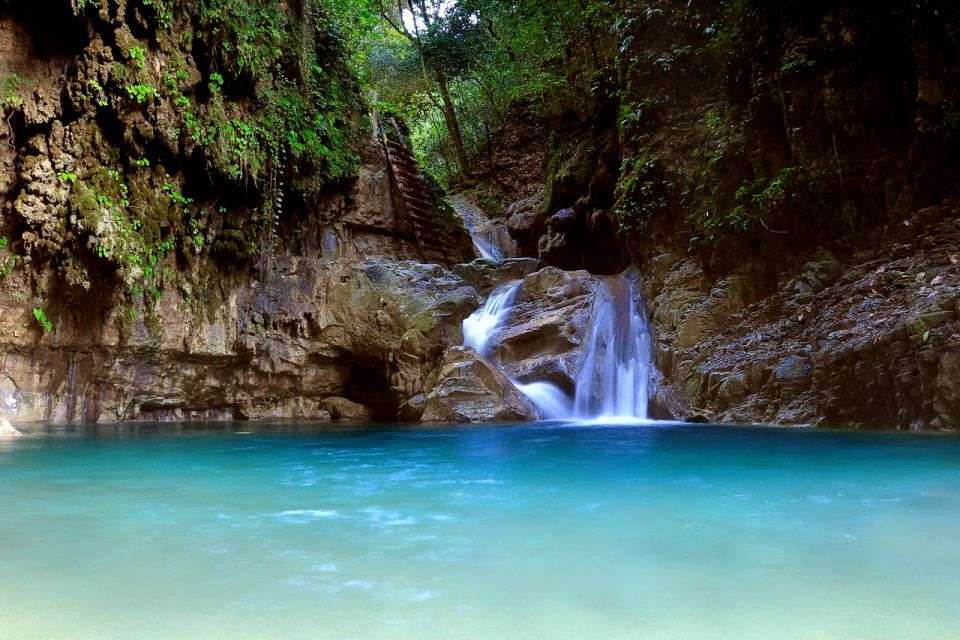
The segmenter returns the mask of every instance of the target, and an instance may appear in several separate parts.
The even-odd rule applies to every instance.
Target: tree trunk
[[[443,104],[443,111],[445,120],[463,177],[470,177],[470,171],[461,130],[450,94],[446,78],[442,71],[437,70],[436,75],[437,81],[440,91]]]

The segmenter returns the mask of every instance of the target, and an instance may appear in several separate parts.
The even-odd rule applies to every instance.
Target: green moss
[[[0,281],[4,280],[12,271],[16,266],[19,261],[19,257],[11,253],[9,249],[9,242],[7,238],[3,236],[0,236]]]
[[[53,331],[53,323],[48,318],[44,309],[42,308],[36,307],[32,309],[32,314],[38,325],[45,334]]]

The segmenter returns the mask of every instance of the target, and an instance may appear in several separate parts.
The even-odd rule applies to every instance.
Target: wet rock
[[[589,324],[591,305],[599,282],[596,277],[584,271],[568,272],[552,267],[548,267],[525,278],[518,293],[515,305],[493,348],[494,357],[516,373],[543,367],[542,364],[525,363],[525,361],[545,359],[567,360],[567,364],[557,365],[558,370],[569,371],[572,367],[569,362],[577,357],[576,351]]]
[[[783,381],[790,381],[802,379],[808,377],[811,372],[811,367],[809,361],[794,355],[791,355],[779,362],[774,369],[774,376],[776,380]]]
[[[369,422],[373,416],[371,410],[361,404],[342,397],[331,397],[323,399],[320,404],[330,415],[334,419],[339,420],[360,421]]]
[[[528,275],[537,271],[543,267],[542,262],[534,258],[512,258],[499,262],[492,262],[488,260],[478,259],[470,263],[457,265],[451,270],[458,276],[462,278],[484,296],[497,287],[508,282],[522,279]]]
[[[249,420],[295,419],[317,422],[331,422],[331,413],[321,401],[313,398],[296,397],[270,402],[252,401],[246,406],[236,412],[237,417]]]
[[[545,232],[538,241],[538,254],[541,260],[553,265],[568,268],[575,266],[576,260],[576,245],[572,240],[580,225],[581,221],[574,209],[562,209],[548,218]]]
[[[404,422],[419,422],[423,414],[426,402],[426,395],[423,393],[418,393],[407,400],[400,406],[398,414],[399,419]]]
[[[508,232],[517,243],[520,254],[530,256],[537,255],[537,243],[546,226],[546,216],[543,212],[544,199],[542,194],[537,194],[518,201],[508,206],[506,212]]]
[[[12,426],[12,425],[7,419],[0,417],[0,440],[11,439],[17,438],[22,436],[21,432]]]
[[[535,410],[500,371],[469,348],[453,347],[445,353],[436,373],[436,381],[426,396],[422,418],[423,422],[475,422],[529,420],[536,417]]]

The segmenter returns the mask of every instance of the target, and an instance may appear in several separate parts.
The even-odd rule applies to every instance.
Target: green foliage
[[[222,75],[218,73],[214,72],[209,75],[209,86],[211,91],[220,91],[222,88],[224,83],[224,79]]]
[[[21,93],[22,86],[24,81],[22,77],[16,74],[12,74],[5,77],[0,82],[0,110],[5,110],[8,108],[16,109],[23,105],[23,99]]]
[[[88,6],[92,6],[94,4],[94,0],[72,0],[73,8],[75,14],[78,15],[82,14]]]
[[[77,181],[78,177],[76,173],[70,172],[65,171],[58,173],[58,180],[65,184],[73,184]]]
[[[411,130],[411,139],[418,159],[443,181],[463,173],[458,147],[461,142],[467,157],[476,156],[491,140],[490,133],[503,122],[509,109],[519,102],[536,105],[548,115],[573,107],[593,108],[594,97],[605,90],[605,78],[616,51],[612,25],[615,14],[613,4],[596,0],[514,0],[460,0],[455,3],[433,2],[399,5],[387,2],[370,2],[382,15],[384,22],[365,36],[367,71],[365,75],[371,97],[380,110],[401,115]],[[412,33],[411,10],[415,11],[421,28]],[[449,109],[439,78],[443,77],[449,90]]]
[[[89,91],[86,96],[93,100],[98,106],[103,107],[109,104],[105,91],[101,84],[95,79],[91,79],[88,83],[87,87]]]
[[[37,323],[44,333],[48,333],[53,331],[53,324],[48,318],[44,309],[36,306],[32,311],[33,316]]]
[[[204,109],[196,109],[175,94],[174,99],[182,114],[186,130],[195,143],[206,147],[216,168],[234,180],[263,180],[269,168],[278,162],[283,149],[315,189],[326,179],[354,175],[359,159],[357,151],[358,127],[353,115],[362,111],[359,94],[346,62],[348,56],[334,9],[343,3],[304,1],[304,11],[310,18],[301,25],[276,2],[249,2],[245,0],[202,0],[197,3],[199,22],[215,47],[214,71],[209,74],[210,103]],[[253,85],[259,108],[251,117],[238,117],[230,111],[226,90],[236,83]]]
[[[645,231],[653,218],[658,214],[668,209],[668,186],[665,182],[657,159],[646,153],[625,160],[622,169],[621,178],[617,184],[616,198],[613,214],[622,233],[636,233]]]
[[[756,228],[757,224],[766,225],[767,220],[779,214],[786,205],[795,198],[799,172],[797,167],[784,167],[778,174],[769,179],[759,179],[741,184],[734,197],[735,205],[721,216],[709,216],[701,222],[711,238],[721,231],[732,231],[743,232]]]
[[[814,70],[816,67],[816,61],[808,57],[805,52],[796,48],[792,48],[784,55],[780,69],[781,76],[788,76]]]
[[[80,228],[88,234],[88,245],[97,257],[115,266],[129,296],[134,299],[162,288],[163,277],[157,265],[175,247],[169,232],[158,225],[158,203],[150,202],[147,208],[131,200],[131,191],[119,170],[100,167],[86,180],[78,180],[73,186],[69,201],[71,209],[80,219]],[[185,206],[193,202],[170,183],[165,183],[159,192],[175,207]]]
[[[146,48],[136,45],[127,50],[127,56],[135,65],[139,69],[143,69],[145,65]]]
[[[172,24],[174,16],[173,13],[172,0],[140,0],[145,7],[152,9],[157,20],[162,25],[168,27]]]
[[[149,100],[157,96],[157,89],[152,85],[144,83],[134,83],[126,86],[125,89],[129,97],[134,100],[139,104],[144,104]]]
[[[722,116],[715,111],[710,110],[712,111],[708,111],[705,117],[705,123],[708,130],[712,132],[716,131],[721,127],[722,123]]]

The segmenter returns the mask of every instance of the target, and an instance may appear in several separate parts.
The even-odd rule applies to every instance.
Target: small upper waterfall
[[[494,262],[500,262],[516,254],[516,247],[507,230],[503,220],[491,220],[482,209],[468,197],[458,194],[451,194],[447,199],[452,207],[462,220],[472,240],[478,256]]]
[[[594,303],[593,318],[578,368],[573,412],[576,418],[622,418],[643,419],[647,418],[648,385],[651,363],[651,340],[648,322],[636,303],[639,298],[638,285],[629,275],[605,281],[603,294]]]
[[[472,347],[479,355],[487,356],[490,342],[506,319],[521,285],[521,281],[513,281],[494,290],[489,296],[484,306],[479,309],[463,321],[462,326],[465,346]]]
[[[500,262],[504,260],[504,256],[501,250],[492,242],[481,234],[475,232],[469,228],[473,242],[475,248],[480,257],[489,260],[496,262]]]

